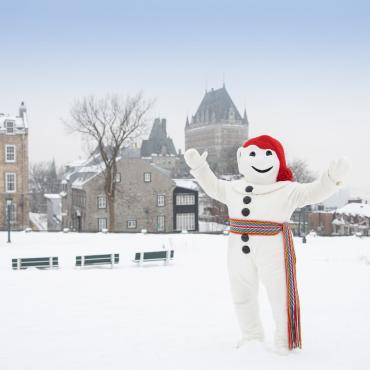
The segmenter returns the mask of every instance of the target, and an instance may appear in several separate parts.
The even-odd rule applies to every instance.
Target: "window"
[[[151,182],[151,173],[149,172],[145,172],[144,175],[144,182]]]
[[[16,205],[15,203],[11,203],[10,210],[10,223],[15,223],[16,221]],[[9,206],[5,205],[5,221],[7,224],[8,220],[8,207]]]
[[[5,182],[6,182],[5,186],[6,192],[16,192],[16,174],[14,173],[6,173],[5,176]]]
[[[98,231],[102,231],[103,229],[107,229],[107,219],[105,218],[98,218]]]
[[[165,195],[157,195],[157,206],[163,207],[165,204]]]
[[[116,181],[117,183],[121,182],[121,173],[116,173],[115,179],[115,183]]]
[[[157,216],[157,231],[165,231],[165,217],[164,215],[161,215]]]
[[[188,230],[195,230],[195,213],[179,213],[177,214],[176,215],[176,229],[177,231]]]
[[[104,196],[99,196],[98,198],[97,196],[97,201],[98,209],[105,209],[106,207],[106,197]]]
[[[184,193],[180,193],[176,195],[176,205],[194,205],[195,203],[195,195],[193,194]]]
[[[5,161],[8,163],[12,163],[16,162],[16,146],[14,145],[5,145]]]
[[[137,225],[137,221],[135,220],[128,220],[127,223],[127,228],[132,229],[136,229]]]
[[[5,126],[7,135],[8,134],[13,134],[14,132],[15,122],[10,120],[6,120],[8,121],[5,121]]]

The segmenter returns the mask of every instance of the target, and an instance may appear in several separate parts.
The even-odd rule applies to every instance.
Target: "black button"
[[[244,216],[246,217],[247,216],[250,214],[250,210],[247,208],[243,208],[241,212],[243,215]]]
[[[243,242],[248,242],[249,238],[249,235],[247,234],[243,234],[242,233],[241,238]]]
[[[242,252],[246,254],[250,253],[250,249],[249,246],[246,245],[242,247]]]
[[[246,196],[243,198],[243,202],[246,204],[249,204],[251,201],[251,197],[250,196]]]
[[[250,185],[246,187],[245,190],[247,192],[252,192],[253,190],[253,186]]]

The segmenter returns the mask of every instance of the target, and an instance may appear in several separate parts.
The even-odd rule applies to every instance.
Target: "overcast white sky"
[[[370,164],[368,151],[370,136],[370,5],[364,1],[281,1],[155,1],[119,2],[109,0],[102,3],[82,1],[78,2],[20,1],[0,5],[2,19],[0,73],[0,112],[15,114],[21,101],[26,101],[30,120],[30,161],[56,159],[58,165],[76,159],[83,154],[79,138],[67,135],[60,120],[67,117],[69,108],[74,99],[88,94],[103,95],[109,92],[132,94],[142,90],[146,97],[156,100],[150,119],[159,116],[167,118],[168,133],[173,138],[177,148],[184,148],[184,124],[187,115],[194,114],[206,89],[222,87],[223,78],[230,94],[241,113],[246,106],[252,136],[264,133],[275,136],[284,143],[289,158],[304,158],[313,170],[319,171],[327,166],[330,160],[342,155],[348,156],[352,162],[351,186],[354,194],[370,194]]]

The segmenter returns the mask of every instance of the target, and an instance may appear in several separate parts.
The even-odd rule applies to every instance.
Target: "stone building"
[[[198,231],[198,194],[196,190],[177,186],[174,180],[170,177],[170,172],[141,158],[138,149],[133,148],[123,150],[117,162],[117,184],[115,202],[115,232],[140,232],[143,228],[149,232],[168,232],[185,230]],[[63,227],[68,227],[73,230],[94,232],[108,228],[109,219],[108,204],[104,191],[104,179],[102,175],[102,165],[98,158],[92,158],[84,163],[76,163],[69,166],[62,183],[62,219]]]
[[[208,161],[212,169],[219,175],[237,174],[236,152],[238,147],[249,137],[249,124],[245,110],[242,117],[232,100],[224,85],[221,89],[206,91],[198,109],[190,121],[186,118],[185,131],[185,149],[194,148],[201,153],[206,150],[208,151]]]
[[[21,230],[29,226],[29,198],[28,183],[29,179],[28,138],[28,126],[27,111],[23,101],[20,106],[18,116],[11,116],[0,113],[0,189],[0,229],[7,229],[7,217],[8,213],[7,200],[11,202],[10,218],[13,230]]]
[[[142,141],[140,153],[141,157],[148,157],[153,154],[162,155],[177,155],[175,147],[171,138],[167,136],[167,123],[165,119],[156,118],[152,126],[150,134],[148,139]]]
[[[148,162],[169,171],[172,178],[183,178],[190,177],[189,169],[185,162],[184,157],[180,150],[177,152],[172,139],[168,136],[166,127],[167,123],[165,119],[156,118],[152,126],[150,134],[148,139],[142,141],[140,152],[140,156]]]

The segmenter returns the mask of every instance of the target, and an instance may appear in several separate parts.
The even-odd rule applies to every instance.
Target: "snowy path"
[[[303,350],[284,357],[261,351],[237,350],[233,348],[239,334],[230,298],[225,261],[227,237],[222,235],[165,235],[14,233],[12,246],[7,245],[5,233],[0,233],[0,370],[57,370],[166,369],[170,370],[191,369],[250,369],[283,370],[322,369],[370,369],[370,239],[346,238],[312,238],[305,246],[296,241],[299,284],[301,296],[303,335]],[[168,238],[172,238],[176,247],[175,262],[168,267],[151,263],[139,269],[130,261],[143,244],[157,250]],[[109,251],[118,252],[122,258],[116,269],[102,268],[79,270],[73,269],[74,257],[81,253],[92,254]],[[11,257],[39,256],[60,256],[61,270],[49,271],[11,271]],[[261,295],[264,321],[267,339],[271,340],[271,315],[263,289]]]

